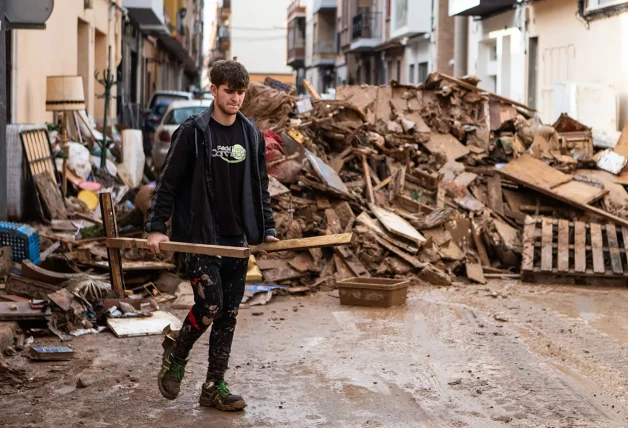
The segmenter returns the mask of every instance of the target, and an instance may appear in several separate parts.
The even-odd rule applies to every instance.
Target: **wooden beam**
[[[107,247],[110,280],[117,298],[125,298],[125,286],[122,268],[122,260],[119,248]],[[110,193],[106,192],[99,195],[101,212],[101,216],[103,221],[103,226],[106,238],[118,238],[118,232],[117,225],[112,198]]]
[[[374,203],[375,199],[374,200],[374,195],[373,188],[370,175],[369,172],[369,167],[367,161],[366,155],[362,155],[362,162],[364,174],[367,190],[367,196],[370,203]]]
[[[170,251],[186,253],[201,254],[213,256],[218,256],[238,258],[248,258],[250,255],[250,251],[248,248],[198,244],[166,241],[160,244],[160,250],[165,251]],[[148,250],[147,239],[125,238],[108,238],[105,245],[109,248],[136,248]]]
[[[319,236],[315,237],[287,240],[271,243],[265,243],[258,246],[251,247],[251,251],[254,253],[261,251],[271,252],[282,251],[307,249],[314,248],[331,247],[341,245],[350,245],[354,242],[354,237],[353,233],[343,233],[343,234]]]
[[[321,98],[320,94],[317,91],[314,87],[311,82],[310,83],[307,79],[303,79],[302,81],[303,85],[313,100],[320,100]]]

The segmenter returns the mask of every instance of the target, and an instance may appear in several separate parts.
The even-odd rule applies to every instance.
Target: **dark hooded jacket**
[[[213,106],[213,102],[209,108],[198,114],[190,117],[175,131],[156,186],[145,226],[148,233],[154,232],[167,233],[166,221],[172,216],[171,237],[172,241],[216,245],[220,233],[216,220],[215,205],[221,202],[214,199],[216,183],[212,179],[210,154],[212,150],[212,142],[209,127]],[[263,135],[240,111],[238,116],[242,125],[246,152],[242,193],[242,219],[248,244],[259,245],[266,236],[275,236],[275,223],[271,209],[265,153],[265,141]]]

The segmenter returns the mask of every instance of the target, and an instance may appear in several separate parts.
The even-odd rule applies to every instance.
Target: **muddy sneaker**
[[[158,377],[158,383],[159,389],[163,397],[170,400],[176,399],[180,390],[180,385],[185,373],[185,367],[188,360],[178,358],[171,354],[175,343],[175,340],[167,335],[162,345],[164,352],[162,360],[162,367]]]
[[[212,384],[203,384],[202,391],[199,402],[201,406],[208,407],[214,407],[219,410],[224,411],[236,411],[244,409],[246,406],[244,399],[240,396],[231,394],[228,388],[226,382],[222,382],[218,385]]]

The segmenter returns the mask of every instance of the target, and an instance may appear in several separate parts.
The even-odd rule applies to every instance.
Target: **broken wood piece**
[[[293,250],[298,250],[314,248],[332,247],[340,245],[353,245],[354,235],[353,233],[344,233],[342,234],[321,236],[280,241],[271,243],[264,243],[258,246],[252,246],[251,251],[255,253],[261,251],[271,252]]]
[[[239,258],[248,258],[250,254],[250,250],[248,248],[214,245],[196,244],[167,241],[160,244],[160,250],[187,253]],[[149,248],[146,239],[130,238],[106,238],[106,244],[107,248],[135,248],[148,250]]]
[[[436,134],[434,133],[430,135],[430,140],[426,143],[422,143],[428,151],[433,154],[438,153],[444,155],[447,160],[457,160],[469,154],[469,150],[463,145],[451,134]]]
[[[476,249],[481,261],[482,266],[491,266],[491,265],[486,248],[483,243],[477,226],[472,220],[471,227],[472,235],[475,245]]]
[[[310,95],[313,101],[314,100],[321,100],[321,97],[317,90],[314,87],[311,82],[310,82],[306,79],[302,79],[302,83],[306,90]]]
[[[603,210],[562,195],[552,189],[571,180],[574,178],[560,172],[529,155],[524,154],[518,159],[511,162],[499,170],[499,173],[515,182],[530,188],[572,206],[593,214],[597,215],[613,222],[628,227],[628,220],[619,217],[611,214]]]
[[[290,190],[285,186],[276,178],[273,176],[269,175],[269,182],[268,187],[269,193],[271,198],[290,193]]]
[[[32,309],[30,300],[25,302],[0,302],[0,321],[12,321],[35,320],[45,320],[46,316],[41,309]]]
[[[432,265],[428,264],[425,268],[422,269],[417,278],[425,282],[427,282],[433,285],[442,286],[446,286],[451,284],[451,278],[446,273]]]
[[[485,284],[486,282],[482,267],[479,263],[471,263],[467,262],[465,265],[466,273],[467,278],[472,281],[481,284]]]
[[[369,168],[366,157],[365,155],[362,155],[362,163],[363,169],[364,179],[366,183],[367,196],[368,200],[370,203],[374,203],[375,201],[371,179],[369,172]]]
[[[263,273],[265,283],[277,283],[290,280],[299,278],[303,276],[303,272],[301,272],[291,267],[282,268],[267,270],[266,269]]]
[[[392,179],[392,176],[389,176],[373,188],[373,190],[374,192],[379,190],[381,189],[390,183]]]
[[[34,264],[29,260],[25,259],[22,263],[21,268],[21,276],[25,278],[53,285],[58,285],[69,280],[76,279],[82,279],[88,276],[86,273],[62,273],[48,270]]]
[[[122,268],[122,261],[120,249],[107,246],[109,274],[112,287],[117,298],[125,298],[125,286]],[[117,223],[111,193],[106,192],[99,195],[99,199],[101,211],[101,216],[103,220],[103,226],[106,238],[118,238],[118,234]]]
[[[434,208],[401,194],[396,194],[393,200],[393,202],[411,213],[424,214],[428,215],[434,212]]]
[[[343,194],[349,195],[349,191],[345,184],[341,179],[337,172],[332,168],[311,152],[309,150],[305,150],[306,156],[310,164],[321,180],[322,180],[330,187]]]
[[[387,230],[393,233],[420,245],[421,243],[426,241],[425,237],[419,232],[407,221],[396,214],[372,204],[368,204],[369,208]]]
[[[499,214],[503,216],[504,215],[503,202],[502,190],[501,183],[501,176],[496,173],[488,178],[488,189],[489,207],[494,211]]]
[[[379,220],[371,218],[366,212],[362,212],[357,218],[357,222],[367,227],[372,232],[388,242],[398,247],[411,254],[417,254],[419,250],[418,246],[416,246],[408,242],[401,241],[401,238],[397,237],[383,228]]]
[[[335,247],[334,250],[337,255],[343,260],[351,272],[357,277],[370,277],[369,273],[365,266],[363,265],[355,254],[345,247]]]
[[[281,259],[256,259],[257,264],[260,270],[267,270],[271,269],[284,268],[288,267],[288,261]]]
[[[49,217],[49,219],[68,219],[68,213],[64,200],[55,182],[48,172],[45,172],[32,177],[36,185],[37,191],[45,210]]]
[[[7,293],[27,297],[31,299],[36,299],[47,300],[49,294],[61,289],[59,287],[47,283],[16,275],[10,274],[7,278],[6,286],[5,289]]]

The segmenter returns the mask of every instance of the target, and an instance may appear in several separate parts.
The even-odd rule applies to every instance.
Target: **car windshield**
[[[160,102],[167,101],[169,102],[174,101],[188,100],[190,98],[185,96],[173,94],[159,94],[154,97],[152,101],[153,106]]]
[[[207,108],[204,106],[192,106],[188,107],[185,107],[174,109],[168,113],[164,120],[163,125],[179,125],[183,123],[190,115],[197,114],[201,112]]]

